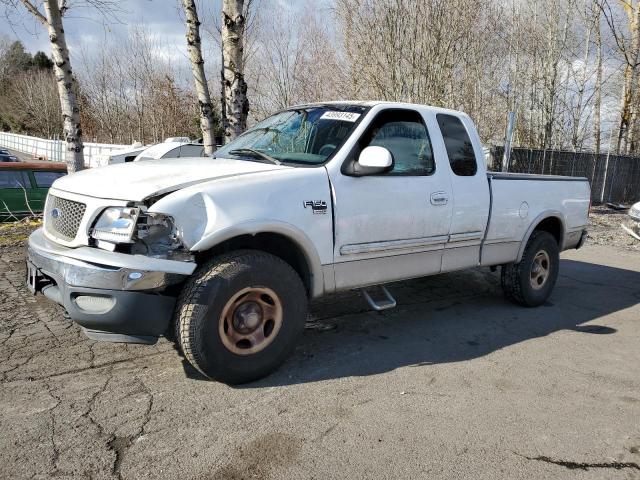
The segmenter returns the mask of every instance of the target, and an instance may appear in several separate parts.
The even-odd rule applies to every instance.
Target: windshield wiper
[[[277,159],[267,154],[255,149],[249,148],[240,148],[229,151],[230,154],[249,155],[254,157],[258,157],[266,160],[277,165],[283,164]]]

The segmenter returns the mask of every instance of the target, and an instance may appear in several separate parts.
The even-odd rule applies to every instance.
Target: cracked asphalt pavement
[[[272,377],[236,388],[205,380],[183,361],[168,340],[153,346],[96,343],[85,338],[79,328],[64,318],[61,309],[24,288],[23,246],[2,247],[0,256],[0,478],[51,478],[133,479],[152,478],[211,479],[441,478],[508,479],[640,479],[640,256],[637,252],[590,244],[580,251],[563,252],[560,278],[549,303],[536,309],[519,308],[503,300],[497,273],[475,270],[393,284],[390,289],[398,299],[399,308],[385,313],[372,313],[358,294],[346,293],[313,304],[312,318],[294,355]]]

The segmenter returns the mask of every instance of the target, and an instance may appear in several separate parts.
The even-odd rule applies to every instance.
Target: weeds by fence
[[[594,204],[606,202],[623,203],[632,203],[640,200],[640,157],[617,155],[602,153],[598,155],[591,152],[578,152],[555,150],[546,150],[522,148],[512,148],[508,171],[518,173],[562,175],[588,178],[591,185],[591,199]],[[490,170],[500,171],[504,147],[491,147],[489,165]]]

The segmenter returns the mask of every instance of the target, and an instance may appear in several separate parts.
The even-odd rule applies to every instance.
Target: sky
[[[100,48],[108,41],[115,41],[126,36],[129,29],[143,22],[148,30],[158,37],[158,44],[164,56],[188,68],[188,59],[186,49],[184,18],[181,9],[179,0],[109,0],[118,7],[110,13],[102,14],[97,9],[87,6],[83,0],[69,0],[70,8],[65,16],[64,21],[67,43],[73,60],[82,52]],[[46,31],[24,7],[18,3],[16,8],[0,7],[0,35],[6,35],[12,40],[21,40],[30,53],[40,50],[50,56],[50,47]],[[221,0],[197,0],[198,12],[204,28],[214,29],[214,21],[220,16]],[[213,43],[210,36],[203,31],[203,52],[206,59],[208,55],[217,55],[219,50]],[[297,1],[274,0],[285,6],[291,7]]]
[[[65,17],[65,29],[70,49],[80,44],[99,46],[105,35],[125,35],[127,26],[143,20],[153,31],[164,32],[170,36],[179,35],[184,41],[184,25],[179,13],[177,0],[117,0],[118,8],[111,14],[103,15],[94,8],[86,7],[80,0],[70,2],[71,8]],[[29,51],[33,52],[40,50],[49,53],[48,37],[43,27],[19,4],[15,9],[7,8],[0,18],[0,31],[11,38],[21,40]]]
[[[82,66],[81,57],[105,46],[127,36],[131,28],[144,22],[146,28],[157,40],[157,52],[172,63],[178,78],[187,79],[190,71],[185,36],[184,18],[180,0],[106,0],[118,7],[105,15],[93,7],[87,6],[86,0],[69,0],[70,8],[64,19],[67,44],[70,50],[72,65],[76,65],[79,75]],[[11,40],[21,40],[28,52],[33,54],[40,50],[50,56],[51,51],[47,34],[44,27],[17,1],[16,8],[0,6],[0,35],[5,35]],[[199,16],[203,26],[201,32],[206,69],[218,71],[220,48],[207,31],[214,32],[220,16],[222,0],[196,0]],[[285,10],[294,11],[308,3],[308,0],[254,0],[259,6],[268,8],[268,4],[273,3]],[[42,0],[31,0],[40,5]]]

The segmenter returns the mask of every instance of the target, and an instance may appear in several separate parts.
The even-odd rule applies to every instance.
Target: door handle
[[[449,197],[446,192],[434,192],[433,194],[432,192],[430,199],[430,203],[435,206],[447,205]]]

